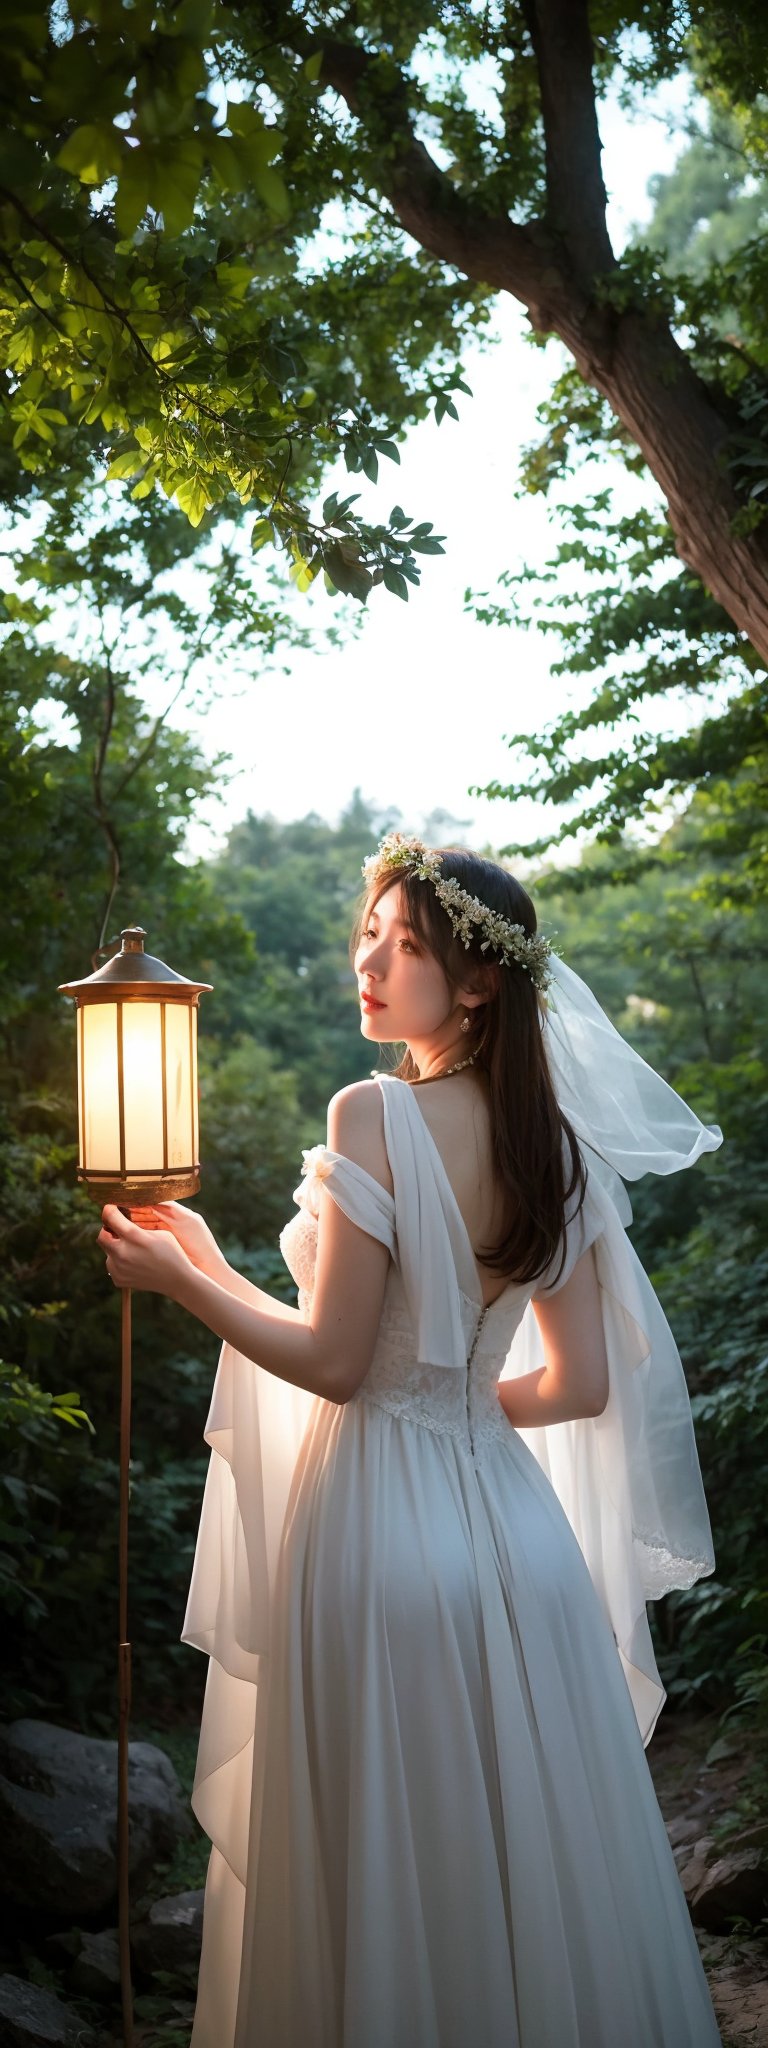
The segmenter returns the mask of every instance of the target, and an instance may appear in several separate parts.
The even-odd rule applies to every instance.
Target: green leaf
[[[208,495],[199,474],[180,483],[177,488],[176,495],[179,506],[186,514],[192,526],[196,527],[200,524],[208,504]]]
[[[115,220],[119,237],[131,238],[142,220],[150,202],[150,168],[145,151],[137,148],[131,151],[120,172],[115,203]]]
[[[303,67],[303,71],[306,78],[313,83],[319,79],[322,70],[323,54],[322,50],[318,50],[305,60]]]
[[[226,117],[228,126],[232,133],[250,138],[263,135],[265,131],[265,124],[261,113],[250,101],[244,100],[236,101],[228,100]]]
[[[364,603],[372,586],[372,574],[357,562],[346,559],[339,544],[326,549],[322,558],[325,571],[335,589],[353,596]]]
[[[166,231],[172,237],[182,234],[192,224],[202,168],[201,145],[193,138],[189,138],[185,143],[155,154],[151,185],[152,204],[162,212]]]
[[[87,124],[76,128],[58,152],[57,161],[62,168],[70,172],[86,184],[98,186],[121,170],[127,145],[125,138],[111,126]]]
[[[218,135],[210,140],[209,151],[211,169],[217,184],[222,191],[242,192],[247,181],[247,171],[240,153],[231,141],[226,136]],[[247,275],[249,282],[251,274],[248,270]]]
[[[147,466],[144,474],[134,487],[130,494],[132,501],[140,501],[148,497],[152,492],[158,473],[156,464],[152,463]]]
[[[280,174],[270,165],[252,170],[253,183],[259,196],[272,214],[284,221],[290,217],[290,204],[286,187]]]
[[[143,468],[145,460],[144,454],[134,447],[113,458],[106,471],[106,481],[127,479],[137,474],[139,470]]]
[[[295,562],[290,571],[290,577],[301,594],[306,594],[311,587],[320,566],[320,557],[316,557],[311,563],[302,558]]]
[[[420,570],[412,555],[409,553],[404,555],[401,561],[401,567],[403,576],[413,585],[418,586],[420,582]]]
[[[408,586],[404,575],[391,562],[385,562],[383,566],[383,579],[385,586],[390,592],[403,600],[408,602]]]
[[[250,542],[251,548],[254,552],[258,551],[266,544],[274,543],[276,536],[272,520],[264,516],[255,520],[251,532]]]

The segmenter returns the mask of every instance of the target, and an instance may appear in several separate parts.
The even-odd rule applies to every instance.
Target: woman
[[[173,1203],[130,1220],[108,1205],[100,1238],[114,1282],[166,1292],[225,1341],[206,1433],[212,1452],[183,1637],[210,1656],[193,1806],[212,1840],[193,2048],[617,2048],[714,2048],[721,2038],[644,1752],[663,1698],[647,1626],[645,1599],[714,1569],[686,1388],[670,1331],[621,1227],[629,1206],[618,1175],[672,1170],[720,1142],[621,1040],[582,983],[551,955],[527,894],[505,870],[462,849],[431,850],[393,833],[364,865],[367,899],[352,942],[363,1035],[374,1044],[406,1044],[398,1070],[341,1090],[328,1105],[328,1144],[305,1153],[299,1208],[280,1241],[300,1294],[293,1310],[231,1271],[202,1220]]]

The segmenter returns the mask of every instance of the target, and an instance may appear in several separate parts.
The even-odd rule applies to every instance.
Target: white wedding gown
[[[376,1350],[367,1378],[344,1406],[295,1390],[224,1346],[206,1434],[212,1453],[183,1638],[211,1656],[193,1806],[212,1840],[193,2048],[716,2048],[720,2038],[691,1923],[643,1750],[664,1696],[653,1661],[642,1586],[692,1582],[712,1558],[672,1559],[647,1522],[649,1461],[639,1509],[626,1468],[640,1469],[642,1429],[654,1425],[649,1387],[634,1401],[653,1347],[672,1337],[606,1195],[591,1173],[585,1207],[569,1229],[564,1281],[581,1251],[595,1242],[609,1352],[612,1394],[602,1417],[523,1435],[507,1422],[496,1393],[501,1371],[530,1369],[535,1335],[530,1286],[514,1283],[483,1313],[478,1269],[447,1175],[411,1088],[390,1075],[381,1079],[394,1197],[355,1163],[321,1145],[306,1153],[298,1210],[279,1240],[305,1308],[311,1295],[321,1187],[393,1252]]]

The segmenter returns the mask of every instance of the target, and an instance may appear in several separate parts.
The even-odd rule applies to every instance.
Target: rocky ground
[[[711,1717],[664,1712],[646,1754],[691,1911],[725,2048],[768,2048],[768,1916],[766,1854],[768,1820],[750,1815],[738,1834],[722,1840],[722,1830],[738,1809],[750,1761],[737,1737],[723,1738]]]
[[[119,1965],[114,1895],[115,1747],[29,1720],[0,1730],[0,1817],[7,1849],[0,1865],[3,1923],[0,1938],[0,2048],[121,2048]],[[648,1760],[710,1980],[724,2048],[768,2048],[768,1823],[747,1787],[753,1760],[736,1733],[726,1736],[711,1717],[666,1712],[648,1750]],[[207,1847],[189,1813],[188,1786],[181,1786],[169,1757],[149,1742],[131,1745],[134,2048],[189,2048],[202,1917],[202,1883]]]

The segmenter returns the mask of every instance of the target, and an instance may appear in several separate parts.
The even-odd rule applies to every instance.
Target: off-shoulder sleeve
[[[319,1214],[320,1196],[323,1186],[353,1223],[386,1244],[391,1253],[396,1255],[395,1203],[392,1195],[382,1184],[354,1161],[324,1145],[319,1144],[303,1151],[302,1179],[293,1194],[294,1201],[316,1218]]]

